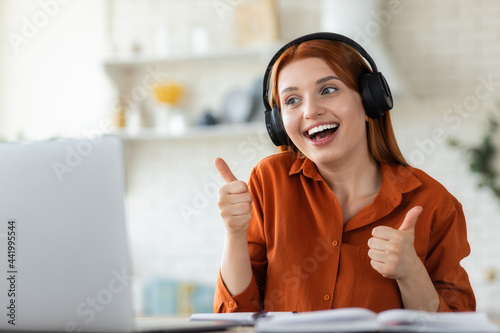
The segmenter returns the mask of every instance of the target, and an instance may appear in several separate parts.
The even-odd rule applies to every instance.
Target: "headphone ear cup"
[[[359,78],[358,83],[359,90],[362,98],[366,114],[369,118],[376,119],[381,117],[393,107],[393,101],[390,89],[383,75],[379,72],[374,74],[366,73],[362,73]]]
[[[265,116],[266,128],[271,139],[273,143],[277,146],[288,145],[288,136],[281,121],[280,110],[276,104],[275,104],[271,110],[265,110]]]

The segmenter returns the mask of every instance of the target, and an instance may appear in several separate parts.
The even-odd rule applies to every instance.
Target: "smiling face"
[[[292,141],[301,152],[319,166],[349,165],[358,161],[365,161],[370,158],[367,141],[366,126],[366,117],[360,94],[347,86],[323,60],[318,58],[307,58],[290,62],[279,72],[278,81],[278,88],[281,111],[284,126],[288,135]]]

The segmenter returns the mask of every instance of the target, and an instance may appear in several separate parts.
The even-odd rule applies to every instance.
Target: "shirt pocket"
[[[375,312],[379,312],[384,310],[403,307],[401,296],[396,280],[384,277],[370,265],[371,260],[368,254],[369,246],[357,246],[356,259],[354,263],[355,267],[355,273],[350,307],[360,307],[367,308]]]

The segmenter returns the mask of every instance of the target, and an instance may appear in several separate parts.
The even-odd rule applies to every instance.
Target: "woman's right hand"
[[[230,236],[244,236],[246,240],[246,232],[248,228],[251,217],[252,201],[252,197],[245,182],[238,180],[234,175],[225,161],[218,157],[215,161],[215,165],[220,175],[222,176],[226,183],[219,190],[219,194],[218,205],[220,210],[220,214],[226,226],[226,230]]]

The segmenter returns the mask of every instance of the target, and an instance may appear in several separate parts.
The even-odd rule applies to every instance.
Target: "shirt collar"
[[[289,176],[300,173],[301,172],[307,177],[316,180],[321,180],[322,178],[317,169],[316,165],[311,160],[306,157],[307,158],[297,158],[290,169],[289,174]]]
[[[397,206],[401,203],[403,194],[408,193],[421,186],[422,184],[420,180],[413,174],[413,167],[398,165],[381,164],[382,178],[382,185],[379,193],[385,194],[386,198],[393,207]]]
[[[414,168],[407,166],[381,164],[382,180],[382,184],[379,192],[370,206],[361,213],[356,214],[344,227],[345,232],[362,227],[388,215],[397,207],[402,203],[403,194],[410,192],[422,185],[421,181],[414,175]],[[306,177],[318,181],[323,181],[323,179],[314,163],[307,158],[297,158],[291,167],[289,173],[290,176],[301,173]]]
[[[422,185],[421,181],[413,174],[413,168],[406,166],[381,164],[382,178],[382,184],[380,189],[372,204],[367,207],[367,209],[355,215],[344,227],[344,231],[348,231],[365,226],[390,214],[396,207],[400,206],[402,202],[403,194],[410,192]]]
[[[408,193],[422,185],[420,181],[413,173],[413,167],[397,165],[381,164],[381,167],[383,182],[381,189],[394,206],[398,205],[401,201],[401,197],[403,193]],[[316,180],[322,180],[322,176],[320,175],[314,162],[307,158],[297,158],[290,168],[289,173],[290,176],[302,172],[307,177]]]

